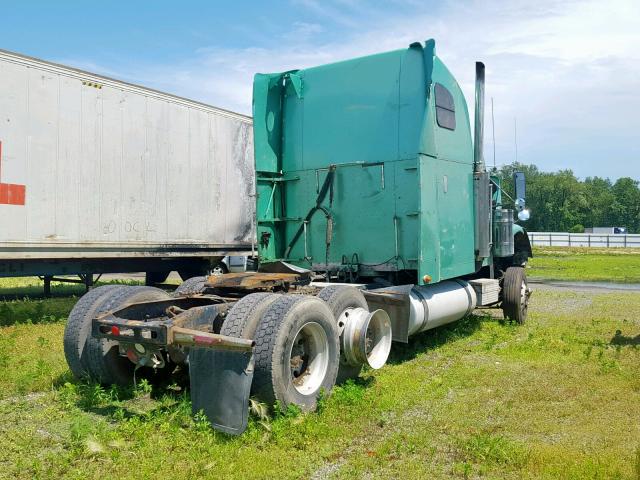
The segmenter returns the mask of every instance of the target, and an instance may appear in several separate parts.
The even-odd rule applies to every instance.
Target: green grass
[[[633,293],[591,293],[538,291],[533,294],[528,324],[520,327],[502,321],[499,314],[471,317],[450,326],[417,336],[407,345],[395,345],[389,364],[377,372],[366,372],[358,382],[337,388],[332,396],[322,401],[318,412],[301,416],[294,411],[269,419],[252,416],[247,433],[235,439],[211,430],[201,418],[193,418],[185,383],[151,387],[145,382],[130,390],[106,389],[71,379],[62,352],[64,317],[76,299],[64,296],[48,300],[11,300],[22,321],[5,320],[0,332],[0,478],[6,478],[271,478],[603,478],[640,479],[640,295]]]
[[[608,248],[550,247],[538,247],[534,249],[534,256],[529,263],[531,268],[527,270],[527,275],[534,278],[540,278],[552,280],[589,281],[601,281],[627,283],[640,283],[640,249]]]

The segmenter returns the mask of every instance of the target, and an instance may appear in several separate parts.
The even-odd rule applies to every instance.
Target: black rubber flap
[[[253,360],[252,353],[231,350],[192,348],[189,353],[189,365],[192,408],[194,414],[202,410],[214,429],[234,435],[238,435],[244,432],[247,426],[248,416],[248,405],[253,373]]]

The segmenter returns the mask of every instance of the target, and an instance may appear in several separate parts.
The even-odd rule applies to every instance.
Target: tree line
[[[512,163],[491,172],[501,177],[503,189],[509,196],[514,197],[512,176],[515,171],[525,172],[527,185],[526,196],[526,203],[531,213],[531,218],[522,224],[528,231],[566,231],[580,233],[589,227],[626,227],[628,233],[640,233],[640,182],[630,177],[622,177],[613,182],[609,178],[588,177],[583,180],[578,179],[571,170],[562,170],[555,172],[542,172],[534,165]]]

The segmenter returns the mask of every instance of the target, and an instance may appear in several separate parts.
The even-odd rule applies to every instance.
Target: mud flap
[[[248,405],[250,392],[254,371],[253,353],[234,350],[192,348],[189,353],[189,366],[192,409],[194,414],[202,410],[214,429],[233,435],[238,435],[244,432],[247,426],[248,418]]]

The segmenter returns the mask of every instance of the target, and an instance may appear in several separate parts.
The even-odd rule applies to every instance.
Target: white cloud
[[[286,39],[297,42],[303,41],[304,42],[308,41],[312,36],[319,34],[325,31],[325,30],[320,24],[316,23],[298,22],[294,22],[292,31],[285,36]]]
[[[640,124],[636,117],[640,107],[640,97],[637,93],[640,64],[640,3],[635,0],[573,1],[452,2],[436,9],[412,0],[395,0],[391,9],[388,3],[378,7],[355,0],[318,1],[312,0],[294,0],[291,6],[315,17],[313,22],[295,22],[284,36],[264,45],[241,49],[214,47],[202,48],[179,64],[120,68],[125,74],[120,77],[234,110],[250,113],[253,74],[306,67],[406,46],[417,40],[436,39],[436,51],[457,78],[465,93],[472,109],[474,60],[483,60],[487,66],[487,106],[491,96],[495,101],[497,163],[508,163],[514,159],[513,130],[514,117],[518,122],[518,151],[520,160],[537,164],[545,169],[572,168],[580,175],[629,176],[640,178],[640,152],[636,141]],[[491,150],[490,127],[487,123],[485,145]],[[328,36],[337,28],[344,34]]]

